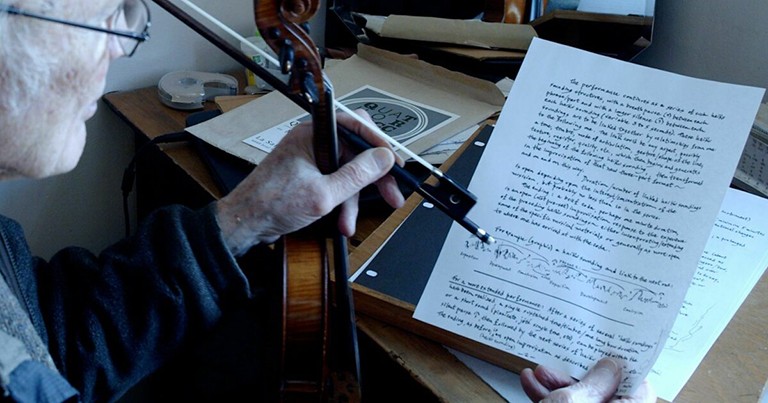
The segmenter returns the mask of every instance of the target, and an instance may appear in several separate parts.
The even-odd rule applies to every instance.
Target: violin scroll
[[[286,0],[280,2],[281,13],[288,21],[299,24],[309,21],[316,13],[319,7],[319,1],[305,0]]]
[[[318,101],[312,95],[324,92],[327,85],[322,72],[322,61],[318,50],[306,31],[304,26],[316,12],[319,6],[319,2],[315,0],[254,0],[254,8],[257,28],[269,46],[278,56],[282,74],[290,74],[288,83],[291,94],[300,96],[304,98],[310,97],[310,103]]]

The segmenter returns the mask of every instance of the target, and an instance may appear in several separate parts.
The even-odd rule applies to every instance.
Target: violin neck
[[[338,139],[336,131],[336,118],[333,103],[333,90],[331,86],[326,86],[324,91],[316,96],[310,103],[310,110],[313,120],[315,161],[320,171],[324,174],[328,174],[337,170],[340,166],[340,152]]]
[[[349,270],[347,240],[337,229],[338,209],[327,218],[328,228],[332,233],[330,237],[333,245],[333,252],[331,256],[335,282],[331,300],[329,337],[330,341],[328,363],[330,378],[329,402],[360,402],[360,374],[359,355],[353,299],[348,280]],[[326,80],[325,90],[317,96],[317,100],[310,101],[313,120],[315,160],[320,171],[326,174],[337,170],[340,165],[340,152],[338,138],[336,131],[336,122],[332,88]]]
[[[361,398],[360,393],[360,372],[359,351],[353,298],[348,279],[348,268],[349,270],[347,243],[347,239],[339,233],[333,243],[333,261],[335,284],[333,291],[333,304],[330,314],[330,343],[329,367],[332,385],[332,393],[337,397],[331,401],[359,402]]]

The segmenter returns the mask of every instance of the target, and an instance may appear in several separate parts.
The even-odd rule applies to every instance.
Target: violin
[[[283,237],[276,247],[283,256],[282,287],[281,344],[279,386],[280,400],[287,402],[359,402],[361,398],[359,356],[352,298],[348,283],[348,259],[347,240],[334,225],[321,225],[321,234],[312,238],[304,233]],[[319,2],[310,0],[281,1],[277,0],[254,0],[256,24],[262,36],[279,57],[279,63],[283,74],[289,74],[288,84],[284,83],[265,71],[253,70],[263,79],[309,111],[312,117],[314,158],[318,169],[325,174],[333,172],[339,168],[340,152],[336,128],[333,88],[322,71],[322,62],[316,46],[302,26],[317,10]],[[157,0],[155,2],[220,47],[225,46],[227,53],[241,55],[204,26],[169,1]],[[338,210],[323,219],[327,223],[337,223]],[[331,287],[332,273],[335,278],[335,286]],[[245,67],[253,68],[248,62]]]
[[[527,22],[525,17],[530,10],[530,6],[526,0],[490,0],[486,2],[483,14],[483,20],[489,22],[498,22],[516,24]]]
[[[338,208],[325,219],[324,234],[315,239],[284,237],[283,325],[280,393],[284,401],[303,401],[310,400],[340,402],[359,402],[361,398],[359,356],[352,298],[347,280],[349,267],[347,241],[334,224],[338,221]],[[340,165],[340,150],[336,127],[333,87],[322,71],[322,61],[317,49],[306,31],[299,25],[306,23],[315,13],[319,5],[317,1],[307,0],[281,1],[255,0],[256,24],[263,38],[278,55],[282,72],[289,75],[288,85],[290,93],[304,98],[308,104],[312,118],[314,159],[318,168],[324,175],[336,171]],[[332,268],[335,279],[335,288],[331,289],[330,274]]]
[[[277,246],[284,258],[281,335],[280,396],[282,401],[357,402],[361,400],[359,355],[352,295],[348,282],[348,259],[347,240],[336,228],[338,210],[322,220],[320,236],[307,237],[305,233],[283,237]],[[314,133],[313,144],[316,163],[320,172],[329,173],[339,169],[340,139],[356,152],[372,146],[346,128],[336,125],[335,110],[340,108],[354,118],[360,117],[334,100],[333,88],[322,69],[322,61],[317,48],[303,27],[319,8],[318,0],[253,0],[256,23],[261,35],[278,56],[282,73],[290,75],[287,83],[279,79],[169,0],[153,1],[311,114]],[[397,180],[414,190],[483,241],[492,243],[494,239],[465,216],[476,202],[476,197],[428,163],[385,135],[372,123],[363,119],[357,119],[428,169],[436,180],[431,184],[422,183],[396,164],[390,172]],[[188,0],[178,0],[241,42],[248,43],[243,37],[219,22]]]

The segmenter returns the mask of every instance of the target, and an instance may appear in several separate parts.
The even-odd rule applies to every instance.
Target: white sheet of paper
[[[640,15],[653,16],[653,13],[655,0],[580,0],[576,10],[586,12],[603,13],[621,15]]]
[[[673,402],[768,266],[768,215],[761,214],[768,209],[768,200],[734,189],[729,189],[697,269],[692,286],[688,290],[683,307],[679,313],[668,339],[648,378],[658,396],[667,401]],[[488,384],[509,401],[523,401],[525,396],[520,388],[518,375],[456,351],[450,350]]]
[[[450,156],[464,144],[464,142],[476,132],[480,125],[475,125],[467,129],[458,133],[452,137],[430,148],[419,154],[419,156],[430,164],[437,165],[444,163]]]
[[[453,225],[413,317],[526,359],[564,370],[579,378],[602,356],[616,357],[626,365],[619,393],[627,393],[645,378],[663,347],[693,275],[763,95],[763,90],[690,78],[624,62],[538,39],[532,44],[469,187],[480,198],[470,215],[499,241],[493,245],[482,244],[457,225]]]
[[[519,374],[512,372],[456,350],[448,348],[448,350],[468,367],[479,377],[482,379],[502,397],[509,402],[526,402],[530,400],[521,387]]]
[[[674,400],[760,278],[768,265],[768,216],[764,212],[768,210],[768,200],[741,191],[730,189],[726,195],[722,208],[708,241],[692,283],[687,292],[684,304],[680,311],[664,348],[648,377],[659,397],[668,401]]]

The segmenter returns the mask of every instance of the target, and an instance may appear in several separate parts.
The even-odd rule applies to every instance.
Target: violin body
[[[348,282],[348,259],[347,240],[337,229],[338,209],[312,228],[312,237],[307,237],[308,231],[286,236],[276,245],[283,257],[280,373],[279,387],[281,402],[359,402],[361,398],[359,355],[352,295]],[[319,171],[325,174],[338,170],[340,154],[335,115],[333,89],[322,70],[322,61],[315,45],[302,27],[319,8],[319,0],[254,0],[256,24],[262,36],[279,57],[282,72],[289,75],[289,83],[283,82],[169,0],[152,0],[244,66],[253,71],[288,98],[312,114],[314,158]],[[192,7],[188,0],[179,0]]]
[[[328,343],[328,274],[328,255],[324,243],[318,239],[292,236],[283,238],[280,242],[284,265],[282,269],[282,300],[280,393],[284,401],[320,401],[327,388],[325,380],[328,376],[326,351]]]

